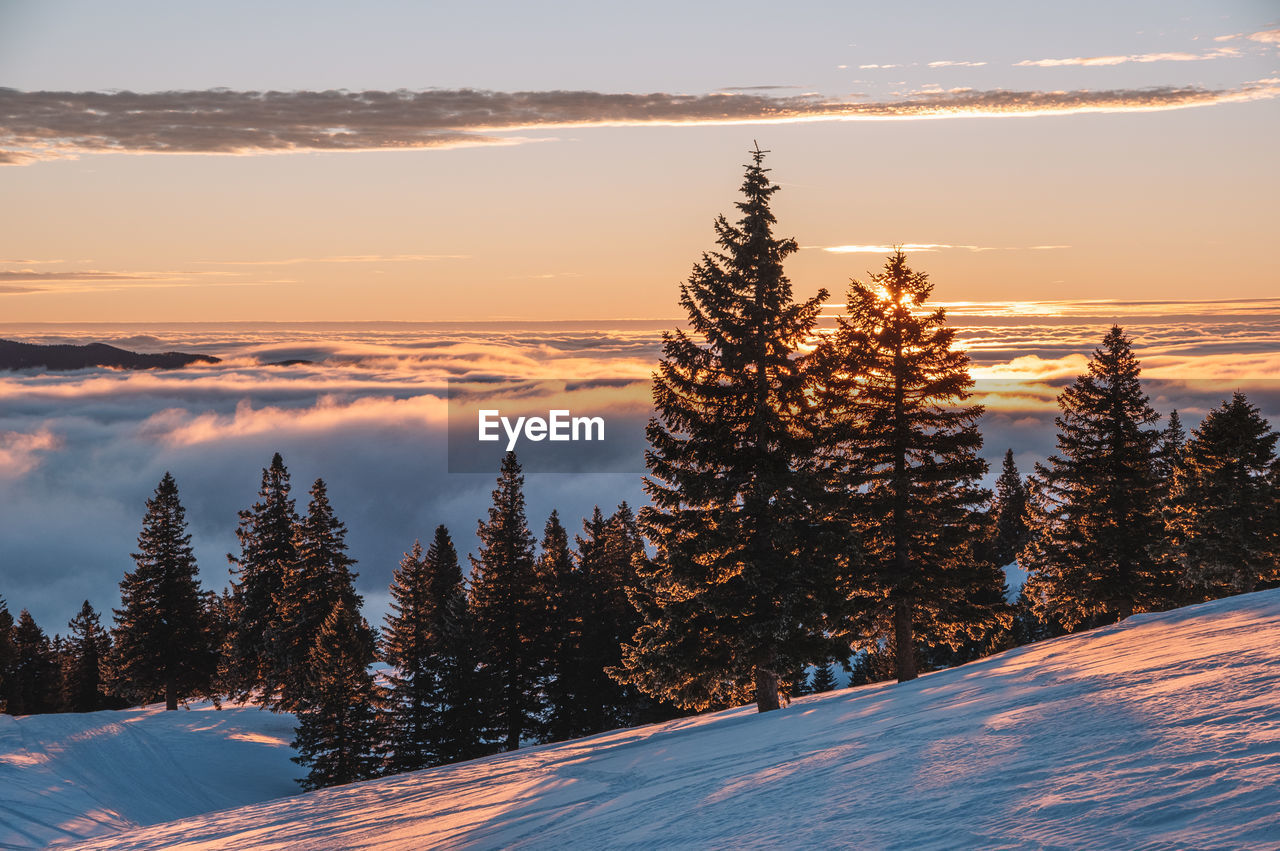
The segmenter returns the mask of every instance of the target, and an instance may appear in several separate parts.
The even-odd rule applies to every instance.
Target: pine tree
[[[383,631],[382,656],[394,671],[388,675],[391,683],[389,770],[395,773],[481,756],[478,689],[461,568],[448,529],[440,525],[425,556],[418,541],[401,562],[391,584],[391,610]]]
[[[353,586],[357,575],[350,569],[356,562],[347,555],[346,527],[338,520],[328,498],[326,484],[318,478],[311,488],[307,515],[295,527],[293,546],[295,560],[284,568],[281,595],[276,604],[275,621],[277,673],[275,679],[279,684],[279,696],[275,703],[276,708],[291,711],[302,704],[312,674],[308,669],[312,650],[326,618],[339,603],[353,611],[359,611],[363,601]]]
[[[1028,595],[1042,617],[1057,617],[1067,629],[1096,626],[1168,605],[1173,593],[1173,574],[1160,556],[1163,534],[1159,513],[1160,491],[1159,466],[1160,430],[1154,426],[1158,419],[1139,383],[1140,366],[1121,327],[1114,326],[1094,353],[1085,372],[1059,396],[1057,454],[1035,468],[1029,502],[1032,539],[1022,553],[1025,566],[1034,572],[1028,582]]]
[[[1186,442],[1186,434],[1177,410],[1173,410],[1170,414],[1168,422],[1162,431],[1155,462],[1157,478],[1164,484],[1166,490],[1172,483],[1175,471],[1181,464],[1182,455]]]
[[[824,662],[816,667],[810,687],[810,691],[815,694],[825,693],[834,690],[837,684],[829,662]]]
[[[507,751],[518,749],[523,738],[536,732],[543,708],[542,692],[545,669],[543,637],[546,623],[546,601],[539,596],[540,588],[534,557],[534,539],[527,526],[521,469],[514,453],[505,454],[487,521],[478,524],[479,556],[472,558],[471,606],[476,622],[482,676],[491,692],[486,701],[486,718],[493,738]]]
[[[110,651],[109,636],[101,626],[99,615],[86,599],[77,615],[68,623],[70,633],[67,642],[63,672],[63,704],[68,712],[90,712],[105,708],[107,704],[103,690],[102,666]]]
[[[51,642],[27,610],[23,609],[13,630],[14,660],[10,675],[7,712],[12,715],[26,715],[55,712],[60,709],[61,680],[59,664]]]
[[[17,659],[17,652],[15,644],[13,617],[7,608],[6,600],[0,595],[0,713],[7,713],[12,714],[9,709],[11,690],[14,685],[14,671]]]
[[[198,569],[186,528],[185,514],[174,478],[167,472],[149,501],[138,541],[139,552],[132,555],[137,569],[126,574],[121,583],[122,608],[115,611],[115,627],[113,633],[113,667],[118,680],[114,686],[125,696],[143,700],[162,695],[168,710],[175,710],[179,701],[190,695],[210,693],[217,658],[211,640],[211,631],[198,580]]]
[[[836,331],[817,351],[816,368],[822,376],[821,400],[826,449],[836,489],[846,496],[849,526],[862,559],[851,564],[846,584],[865,609],[860,632],[890,630],[898,681],[917,676],[917,654],[930,647],[957,647],[982,637],[1003,621],[1003,573],[974,551],[986,522],[980,508],[990,494],[978,485],[988,466],[978,455],[983,440],[976,426],[983,407],[966,404],[973,384],[967,355],[957,347],[943,310],[925,308],[933,289],[925,274],[911,271],[901,250],[896,250],[866,284],[853,279]]]
[[[1181,568],[1183,582],[1205,599],[1250,591],[1280,582],[1280,523],[1276,508],[1280,495],[1269,475],[1276,461],[1275,446],[1279,436],[1245,395],[1237,391],[1230,400],[1208,413],[1186,445],[1173,474],[1166,515],[1171,548]]]
[[[294,501],[290,496],[290,477],[280,454],[276,452],[269,467],[263,470],[259,499],[250,509],[240,511],[237,535],[242,549],[239,557],[228,555],[233,573],[230,610],[231,630],[224,651],[222,678],[224,686],[230,694],[242,699],[257,691],[259,702],[265,705],[275,702],[284,674],[282,640],[279,635],[278,604],[283,594],[285,573],[296,560],[294,530],[298,522]]]
[[[309,769],[307,777],[298,781],[306,791],[378,777],[384,764],[383,696],[368,667],[375,661],[375,638],[372,630],[349,601],[338,601],[325,619],[307,661],[308,680],[305,701],[297,711],[298,724],[292,746],[298,752],[293,761]]]
[[[775,191],[758,148],[746,168],[737,223],[718,217],[715,226],[719,250],[705,254],[681,289],[680,302],[689,317],[689,328],[663,334],[663,355],[652,386],[658,416],[649,422],[646,489],[653,503],[640,512],[640,525],[657,552],[640,566],[633,598],[645,620],[625,648],[618,677],[652,695],[691,710],[755,700],[759,712],[777,709],[780,701],[779,679],[829,648],[824,632],[831,588],[826,559],[814,557],[814,501],[821,493],[810,463],[813,453],[807,425],[807,379],[798,352],[812,335],[826,291],[797,304],[782,262],[798,249],[794,239],[774,237],[771,201]]]
[[[996,482],[993,503],[993,512],[995,519],[994,537],[989,558],[995,566],[1004,567],[1016,561],[1019,553],[1029,540],[1030,536],[1026,518],[1027,508],[1027,490],[1023,479],[1016,466],[1012,449],[1008,449],[1005,455],[1001,474]]]
[[[559,741],[593,733],[603,723],[598,710],[587,697],[591,675],[607,680],[602,668],[598,671],[591,670],[585,633],[586,621],[604,614],[590,610],[591,589],[584,571],[590,566],[580,560],[577,566],[570,551],[567,532],[559,520],[558,512],[553,510],[545,526],[537,568],[539,588],[538,595],[547,602],[547,621],[543,631],[544,653],[547,660],[546,713],[543,737],[548,741]],[[597,506],[594,516],[599,529],[603,530],[604,520]]]

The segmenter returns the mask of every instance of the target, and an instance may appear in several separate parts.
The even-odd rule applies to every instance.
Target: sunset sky
[[[0,321],[621,319],[676,317],[675,288],[710,241],[713,215],[731,211],[747,150],[757,139],[784,190],[775,202],[781,230],[804,246],[788,267],[800,295],[879,267],[883,247],[899,242],[933,278],[941,301],[1257,298],[1277,291],[1275,232],[1280,202],[1280,7],[1270,0],[1037,3],[436,4],[72,2],[0,3],[0,162]]]

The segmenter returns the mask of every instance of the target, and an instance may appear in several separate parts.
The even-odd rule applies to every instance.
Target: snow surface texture
[[[164,713],[162,705],[133,710],[13,717],[0,714],[0,848],[32,848],[157,823],[298,793],[294,779],[304,771],[290,761],[294,717],[232,704],[217,712],[209,703],[194,703],[190,709]]]
[[[525,750],[461,764],[252,805],[93,839],[80,848],[255,848],[596,847],[1109,848],[1280,847],[1280,589],[1237,597],[1167,613],[1137,616],[1112,627],[1048,641],[903,684],[881,684],[801,699],[777,712],[758,716],[751,707]],[[219,739],[191,736],[185,752],[162,757],[195,777],[208,773]],[[216,780],[231,787],[254,780],[255,765],[228,776],[222,760]],[[117,797],[169,797],[155,784],[143,789],[117,789]]]

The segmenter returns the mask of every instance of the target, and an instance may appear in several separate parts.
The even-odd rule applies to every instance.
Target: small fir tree
[[[258,701],[265,706],[276,700],[283,679],[288,673],[282,663],[285,655],[280,634],[279,604],[283,594],[285,574],[297,558],[293,534],[298,522],[289,474],[279,453],[275,453],[269,467],[263,470],[258,501],[249,509],[240,511],[237,533],[241,548],[240,556],[228,555],[232,570],[229,637],[225,643],[221,676],[224,688],[232,695],[244,700],[256,691]]]
[[[162,695],[168,711],[176,709],[179,701],[191,695],[210,693],[217,659],[211,639],[211,629],[198,579],[198,569],[186,528],[185,514],[174,478],[167,472],[149,501],[138,541],[139,551],[132,556],[137,568],[121,581],[122,608],[116,610],[113,637],[113,665],[117,688],[124,696],[144,700]]]
[[[293,761],[309,769],[307,776],[298,781],[304,789],[310,790],[370,779],[381,774],[384,762],[383,696],[369,668],[375,659],[375,638],[372,630],[349,601],[338,601],[324,621],[307,663],[308,681],[305,700],[296,713],[298,722],[292,747],[298,752]]]
[[[1280,578],[1280,517],[1276,514],[1280,493],[1269,475],[1276,462],[1275,446],[1279,436],[1245,395],[1237,391],[1230,400],[1208,413],[1186,445],[1174,473],[1165,515],[1171,549],[1181,568],[1183,582],[1202,600],[1273,586]]]
[[[91,712],[107,707],[103,690],[102,666],[110,651],[110,638],[101,626],[99,615],[86,599],[77,615],[68,624],[70,634],[66,642],[65,661],[63,668],[63,703],[68,712]]]
[[[52,643],[27,610],[23,609],[13,630],[14,659],[10,674],[7,712],[12,715],[29,715],[59,711],[61,689],[60,666]]]
[[[1176,576],[1161,554],[1163,530],[1159,515],[1161,431],[1155,426],[1159,418],[1139,384],[1140,365],[1122,328],[1114,326],[1094,353],[1085,372],[1059,396],[1057,453],[1035,468],[1029,502],[1032,537],[1022,556],[1032,573],[1028,595],[1042,617],[1056,618],[1069,630],[1113,622],[1138,612],[1163,608],[1173,599]]]
[[[9,711],[10,696],[14,681],[14,670],[17,658],[14,634],[14,621],[4,598],[0,595],[0,713],[14,714]]]
[[[311,652],[326,618],[339,603],[353,611],[359,611],[363,601],[353,585],[357,576],[350,568],[356,563],[347,554],[345,525],[339,521],[329,501],[325,482],[317,478],[311,489],[307,515],[295,527],[293,545],[295,560],[284,570],[282,592],[276,606],[276,650],[279,690],[276,708],[292,711],[303,703],[311,674],[309,670]]]
[[[545,635],[547,608],[535,566],[534,539],[527,526],[521,469],[514,453],[508,452],[504,457],[487,520],[478,525],[479,555],[472,558],[471,607],[475,617],[482,674],[490,694],[486,701],[486,719],[492,739],[506,750],[517,750],[523,738],[536,733],[542,715],[545,668]]]
[[[1027,522],[1027,490],[1023,479],[1016,465],[1012,449],[1008,449],[1005,455],[1001,473],[996,482],[992,510],[994,517],[994,537],[990,554],[991,561],[995,566],[1003,567],[1015,562],[1020,552],[1031,537]]]
[[[474,757],[483,753],[480,743],[474,652],[469,643],[465,591],[457,554],[446,526],[440,525],[425,555],[418,541],[401,562],[391,584],[391,610],[383,630],[382,656],[394,670],[387,676],[392,684],[389,705],[390,746],[389,771],[408,771]]]
[[[837,685],[834,673],[829,662],[825,662],[817,666],[810,687],[810,691],[815,694],[825,693],[834,690]]]

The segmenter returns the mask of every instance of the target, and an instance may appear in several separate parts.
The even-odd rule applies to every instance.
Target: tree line
[[[750,701],[766,712],[797,695],[834,688],[836,666],[856,685],[956,665],[1015,645],[1152,611],[1280,584],[1280,477],[1275,430],[1241,392],[1212,409],[1188,437],[1175,410],[1164,425],[1143,389],[1131,339],[1117,326],[1105,335],[1082,374],[1058,396],[1057,451],[1024,478],[1010,450],[990,492],[968,360],[942,310],[928,305],[933,285],[895,250],[879,273],[851,282],[834,330],[817,328],[827,293],[797,303],[783,267],[797,243],[773,236],[772,185],[758,149],[747,166],[737,220],[716,219],[717,248],[704,255],[680,290],[688,327],[664,334],[646,451],[648,506],[594,512],[572,536],[553,511],[537,541],[526,519],[521,468],[514,454],[505,456],[467,573],[445,526],[407,553],[392,577],[390,613],[380,631],[365,622],[345,535],[320,479],[300,514],[280,455],[263,472],[257,502],[241,512],[230,587],[219,596],[201,589],[175,481],[166,473],[151,500],[110,633],[87,602],[64,638],[47,639],[24,610],[15,624],[0,600],[0,698],[9,712],[76,711],[162,699],[170,709],[189,696],[230,697],[297,714],[296,760],[308,768],[307,788],[348,782]],[[1011,604],[1003,568],[1016,561],[1030,576]]]

